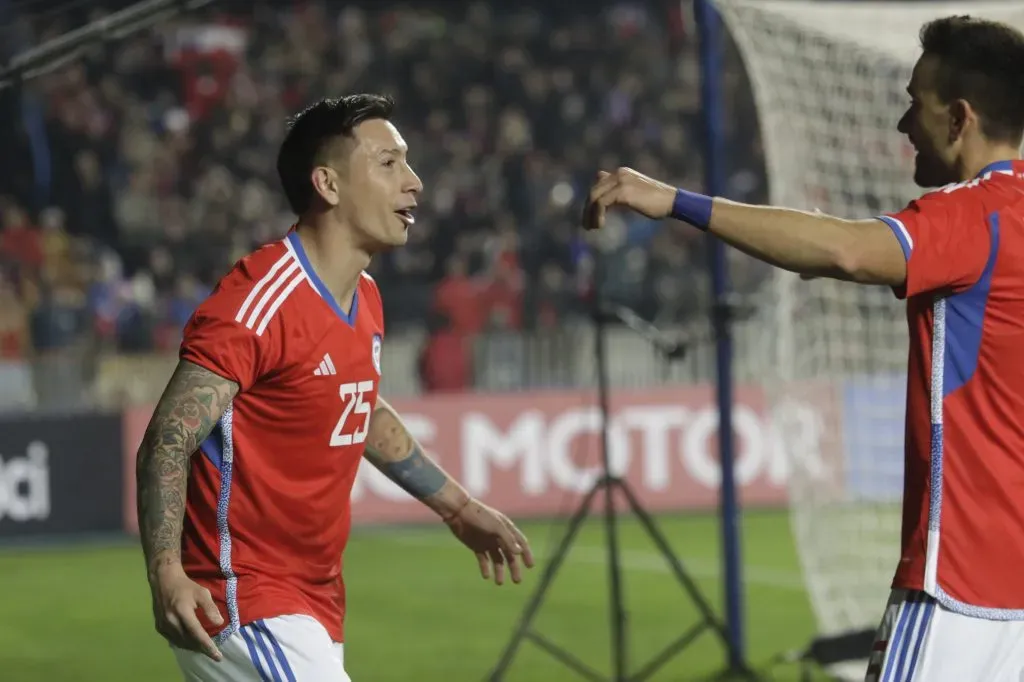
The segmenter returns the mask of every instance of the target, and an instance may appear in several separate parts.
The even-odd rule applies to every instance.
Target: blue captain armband
[[[687,223],[704,231],[708,230],[712,213],[713,201],[711,197],[681,189],[678,189],[674,200],[670,217]]]

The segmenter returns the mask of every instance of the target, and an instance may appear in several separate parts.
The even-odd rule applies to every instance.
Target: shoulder
[[[304,295],[308,295],[308,279],[295,254],[284,239],[266,245],[239,260],[227,274],[220,280],[211,294],[198,308],[193,320],[194,324],[213,322],[231,324],[261,337],[277,333],[282,319],[289,315],[288,310],[301,302]]]
[[[1006,179],[1000,174],[987,173],[970,181],[950,184],[925,193],[912,201],[901,211],[888,215],[908,225],[923,219],[931,226],[947,224],[951,227],[959,227],[965,223],[986,222],[990,215],[1024,199],[1024,183]]]
[[[1011,169],[988,171],[969,181],[947,185],[923,196],[922,200],[950,205],[957,204],[965,207],[989,211],[998,210],[1006,206],[1019,203],[1024,197],[1024,174],[1018,173]]]

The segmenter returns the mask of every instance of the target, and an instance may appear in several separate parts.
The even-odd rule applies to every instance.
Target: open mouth
[[[415,223],[415,218],[412,209],[400,209],[395,211],[395,212],[406,225],[408,227]]]

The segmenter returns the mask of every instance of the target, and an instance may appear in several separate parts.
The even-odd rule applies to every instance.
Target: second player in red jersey
[[[350,495],[360,461],[364,458],[431,509],[476,556],[483,576],[502,584],[507,569],[515,583],[533,562],[525,537],[508,518],[474,499],[426,455],[379,393],[385,332],[382,300],[374,280],[364,272],[373,254],[404,244],[422,184],[407,162],[407,147],[391,121],[392,101],[373,94],[321,101],[295,117],[279,154],[278,171],[298,222],[284,237],[242,259],[222,280],[185,327],[179,365],[159,403],[140,448],[137,467],[140,529],[158,630],[170,641],[186,680],[232,681],[269,680],[345,682],[344,641],[345,592],[341,562],[350,529]]]
[[[1024,562],[1024,425],[1024,181],[1024,164],[1019,159],[1024,129],[1024,35],[1008,25],[965,17],[949,17],[928,23],[921,30],[922,51],[907,89],[911,104],[896,126],[916,150],[914,178],[921,187],[940,187],[895,213],[864,220],[848,220],[817,213],[736,203],[676,188],[624,167],[601,175],[591,190],[586,218],[589,228],[601,228],[606,208],[625,205],[652,218],[673,217],[715,235],[727,243],[768,263],[803,274],[892,287],[898,296],[906,298],[910,337],[908,375],[902,553],[865,677],[870,682],[1018,682],[1024,678],[1024,584],[1018,573]]]
[[[1024,161],[1005,161],[987,165],[973,180],[952,184],[914,201],[905,210],[880,217],[896,235],[907,261],[907,279],[896,293],[906,298],[910,334],[902,552],[892,587],[925,592],[948,608],[1001,620],[1024,619],[1024,589],[1017,570],[1024,555],[1024,505],[1018,503],[1020,482],[1024,476],[1024,426],[1017,415],[1024,414],[1024,318],[1024,264],[1017,255],[1024,253]]]

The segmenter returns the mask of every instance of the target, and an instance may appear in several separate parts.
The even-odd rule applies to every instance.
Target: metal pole
[[[712,284],[711,302],[716,350],[717,387],[716,393],[719,416],[719,442],[721,473],[720,504],[724,581],[725,613],[729,636],[729,668],[733,670],[746,669],[739,521],[740,512],[735,483],[734,461],[732,356],[733,348],[731,332],[732,311],[729,300],[727,263],[724,243],[709,235],[709,255]],[[702,105],[706,144],[705,165],[707,192],[718,197],[726,192],[723,162],[724,156],[724,137],[721,127],[723,116],[721,97],[722,54],[720,17],[710,0],[696,0],[695,14],[700,31]]]

